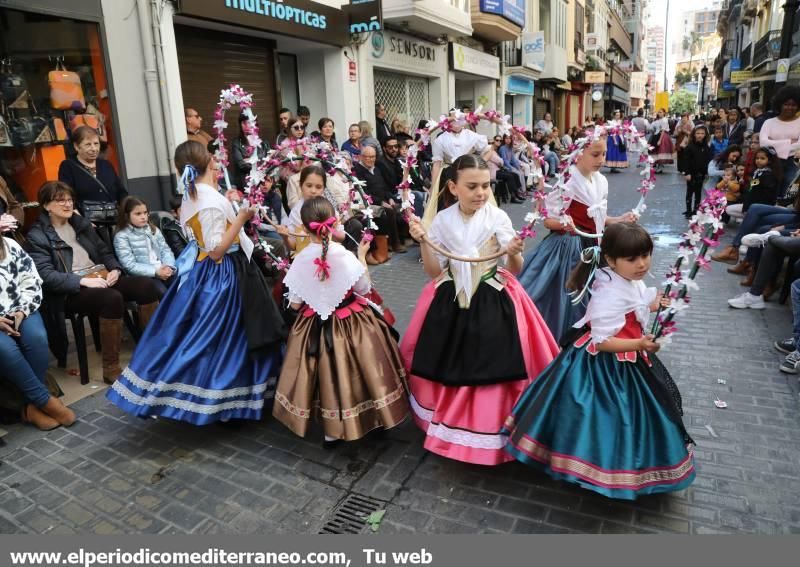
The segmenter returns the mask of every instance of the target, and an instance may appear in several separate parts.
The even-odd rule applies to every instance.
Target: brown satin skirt
[[[390,428],[402,422],[409,413],[404,367],[397,344],[387,324],[368,307],[340,319],[334,312],[329,320],[321,325],[317,316],[309,317],[299,316],[289,335],[286,353],[276,392],[273,413],[275,418],[301,437],[306,436],[312,416],[322,419],[325,436],[351,441],[362,437],[377,427]]]

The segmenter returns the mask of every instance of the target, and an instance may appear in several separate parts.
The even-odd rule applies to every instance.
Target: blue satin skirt
[[[126,412],[139,417],[159,416],[201,425],[229,419],[244,419],[257,420],[261,418],[265,400],[274,396],[276,378],[280,371],[281,355],[280,346],[266,356],[255,358],[249,353],[242,313],[242,300],[234,262],[227,254],[219,265],[209,258],[199,261],[181,286],[173,285],[168,290],[135,349],[131,362],[107,394],[108,399]]]
[[[581,252],[584,245],[582,238],[578,236],[551,232],[538,246],[528,253],[521,272],[517,278],[533,301],[555,339],[560,342],[564,334],[572,328],[570,327],[584,316],[586,309],[586,299],[577,305],[573,305],[566,284],[572,270],[581,260]]]
[[[522,394],[506,424],[503,432],[509,436],[506,451],[519,461],[544,471],[552,478],[574,483],[608,497],[632,500],[639,496],[683,489],[693,482],[695,474],[691,443],[680,418],[680,397],[666,370],[657,358],[650,354],[652,368],[641,358],[636,362],[620,361],[615,353],[593,353],[570,344]]]

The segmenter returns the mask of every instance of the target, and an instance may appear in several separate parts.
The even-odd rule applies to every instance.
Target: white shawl
[[[626,314],[633,311],[642,327],[646,327],[650,313],[650,306],[655,299],[657,294],[656,288],[647,286],[640,280],[629,280],[620,276],[610,268],[602,268],[596,272],[592,290],[592,295],[587,308],[586,315],[572,327],[579,328],[588,323],[591,327],[592,342],[596,344],[601,343],[614,336],[624,327]]]
[[[458,202],[437,214],[428,232],[428,237],[435,244],[456,255],[474,258],[479,257],[479,249],[495,234],[501,247],[505,246],[514,238],[515,234],[511,220],[505,212],[495,206],[488,203],[468,218],[460,214]],[[471,263],[439,258],[442,268],[449,261],[454,277],[456,297],[462,289],[468,300],[473,288]]]
[[[360,281],[366,274],[366,269],[357,258],[340,244],[335,242],[330,242],[326,260],[330,266],[330,277],[323,281],[316,275],[317,265],[313,262],[322,256],[322,244],[311,243],[296,256],[283,281],[288,288],[290,302],[303,301],[317,313],[322,320],[326,320],[346,296],[349,291],[356,286],[355,292],[361,295],[368,294],[370,287],[367,277],[361,283]]]
[[[607,217],[608,182],[604,175],[598,172],[593,172],[590,183],[576,167],[572,166],[570,170],[570,178],[565,187],[564,197],[570,202],[574,199],[588,207],[587,214],[594,220],[597,234],[603,233]],[[555,190],[547,194],[545,202],[549,216],[558,217],[564,205]]]
[[[201,211],[207,209],[215,209],[223,214],[227,222],[233,224],[237,216],[230,202],[216,190],[209,185],[200,183],[196,185],[197,193],[196,198],[192,198],[187,195],[181,204],[180,220],[183,230],[188,233],[187,228],[187,222]],[[244,229],[239,231],[239,244],[249,260],[251,258],[254,247],[252,240],[244,233]],[[211,250],[202,249],[205,253]],[[206,237],[204,234],[204,242]]]

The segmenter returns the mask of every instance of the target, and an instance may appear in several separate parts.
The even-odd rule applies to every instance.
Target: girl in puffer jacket
[[[175,257],[167,244],[161,231],[149,222],[149,211],[146,203],[135,197],[126,197],[120,205],[119,219],[114,241],[114,248],[117,256],[124,269],[130,275],[154,278],[160,291],[160,297],[166,294],[167,288],[174,280],[175,268]]]

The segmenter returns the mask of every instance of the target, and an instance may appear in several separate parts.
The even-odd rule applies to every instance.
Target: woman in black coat
[[[103,380],[110,385],[121,373],[119,358],[123,315],[126,301],[138,303],[140,322],[144,327],[158,305],[159,293],[154,281],[146,277],[122,276],[123,270],[112,251],[98,235],[91,223],[83,217],[74,213],[75,192],[70,186],[58,181],[50,181],[41,187],[37,196],[43,211],[28,233],[26,247],[43,282],[44,300],[41,308],[51,350],[59,362],[65,362],[68,345],[65,318],[69,312],[99,317],[102,352]]]
[[[687,218],[694,214],[702,197],[702,187],[707,174],[709,162],[712,158],[712,152],[709,143],[709,136],[708,129],[704,126],[698,126],[693,129],[690,142],[679,155],[678,169],[683,174],[686,181],[686,208],[684,214]]]

